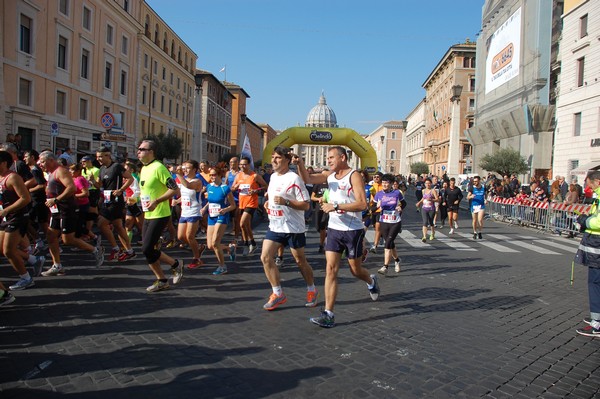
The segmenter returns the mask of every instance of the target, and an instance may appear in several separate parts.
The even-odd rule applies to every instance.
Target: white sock
[[[118,251],[121,249],[117,246],[116,246],[111,249],[114,251]]]
[[[367,283],[367,285],[368,289],[372,289],[374,286],[375,281],[372,277],[372,283],[370,284]]]
[[[29,273],[30,272],[26,272],[26,273],[19,276],[23,279],[24,279],[28,280],[32,278],[31,277]]]
[[[326,310],[323,312],[327,313],[328,316],[333,317],[334,315],[334,313],[333,312],[329,310]]]
[[[274,286],[276,287],[272,287],[273,292],[278,296],[281,296],[282,294],[282,290],[281,286]]]
[[[311,292],[315,292],[316,290],[316,288],[314,284],[313,285],[307,286],[307,291]]]

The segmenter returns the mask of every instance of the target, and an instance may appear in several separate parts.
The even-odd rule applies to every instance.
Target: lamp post
[[[385,135],[381,135],[380,137],[381,143],[381,155],[380,162],[381,172],[384,173],[385,173],[384,167],[385,168],[386,167],[385,163],[386,159],[385,153],[386,155],[385,142]]]
[[[447,173],[449,177],[456,177],[461,171],[459,170],[460,160],[460,129],[461,125],[460,108],[460,97],[462,92],[463,86],[457,84],[452,87],[452,95],[451,99],[452,105],[452,113],[449,145],[448,154],[448,162]]]
[[[404,120],[401,123],[402,132],[401,133],[401,137],[400,152],[398,160],[398,173],[404,175],[408,175],[409,171],[406,160],[407,160],[406,154],[407,150],[407,136],[406,132],[408,121]]]
[[[247,116],[244,112],[243,114],[240,114],[241,124],[240,135],[238,139],[238,149],[241,157],[241,155],[244,149],[243,147],[246,134],[246,129],[245,127]],[[253,168],[253,165],[251,165],[251,168]]]
[[[194,115],[192,130],[192,151],[191,158],[199,161],[199,162],[203,160],[203,148],[204,146],[201,127],[202,123],[202,89],[203,79],[201,75],[197,74],[194,76],[195,84]]]

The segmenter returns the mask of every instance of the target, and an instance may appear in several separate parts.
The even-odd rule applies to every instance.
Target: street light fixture
[[[196,85],[195,93],[196,95],[194,101],[194,116],[192,130],[192,159],[203,160],[203,150],[204,144],[203,144],[201,127],[202,123],[202,91],[203,77],[199,74],[195,74],[194,77],[195,87]]]
[[[406,130],[408,123],[408,121],[404,120],[402,122],[401,120],[401,125],[403,130]]]
[[[460,102],[460,97],[462,92],[463,86],[461,85],[454,85],[453,87],[452,85],[452,90],[453,96],[451,97],[451,101],[454,102]]]

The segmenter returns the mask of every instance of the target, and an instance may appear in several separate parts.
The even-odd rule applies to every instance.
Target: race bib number
[[[52,214],[57,214],[59,212],[58,208],[56,204],[55,204],[49,208]]]
[[[432,205],[432,201],[430,200],[424,200],[423,203],[423,207],[430,208]]]
[[[144,212],[148,212],[151,200],[149,195],[142,195],[141,197],[141,201],[142,209]]]
[[[209,203],[208,208],[210,218],[211,217],[216,217],[220,216],[221,205],[217,203]]]
[[[104,200],[105,203],[109,203],[111,200],[111,196],[112,190],[103,190]]]
[[[283,212],[283,206],[279,205],[270,205],[267,211],[268,213],[269,219],[278,220],[282,220],[284,215]]]
[[[401,217],[399,213],[397,211],[393,210],[383,210],[381,216],[381,222],[386,223],[397,223],[401,221]]]
[[[475,213],[480,212],[482,209],[482,205],[473,205],[473,209],[472,212]]]
[[[182,209],[186,209],[187,210],[191,208],[191,201],[192,203],[191,197],[187,196],[185,196],[181,198],[181,203]]]
[[[249,192],[250,188],[250,184],[240,184],[239,189],[239,194],[242,195],[250,195]]]

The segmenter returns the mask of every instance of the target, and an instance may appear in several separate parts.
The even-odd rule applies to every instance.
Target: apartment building
[[[425,139],[425,106],[426,100],[422,99],[412,111],[406,117],[407,123],[406,132],[404,136],[404,142],[402,143],[400,173],[406,176],[410,173],[410,165],[419,162],[423,162],[423,155]]]

